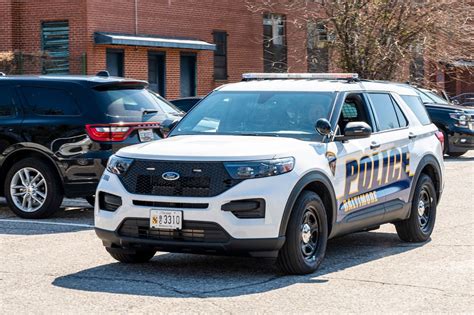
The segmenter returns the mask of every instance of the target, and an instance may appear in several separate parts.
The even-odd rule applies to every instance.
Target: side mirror
[[[327,119],[323,118],[322,118],[318,120],[315,125],[315,128],[318,133],[323,136],[329,135],[331,131],[331,127],[330,123]]]
[[[176,126],[179,121],[178,119],[165,119],[160,125],[160,130],[162,137],[162,138],[166,138],[172,129]]]
[[[372,128],[366,123],[361,121],[356,121],[358,122],[349,122],[346,126],[344,130],[344,134],[342,136],[338,136],[337,135],[336,140],[345,141],[353,139],[359,139],[366,138],[370,137],[370,136],[372,132]]]

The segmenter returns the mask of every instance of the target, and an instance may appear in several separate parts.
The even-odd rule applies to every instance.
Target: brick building
[[[106,68],[112,74],[150,81],[150,87],[168,98],[206,94],[215,87],[225,83],[239,81],[243,72],[289,71],[294,72],[326,72],[335,70],[330,63],[330,54],[324,42],[329,38],[324,26],[315,22],[302,27],[294,23],[294,12],[274,14],[254,13],[249,11],[244,0],[9,0],[0,0],[0,52],[14,51],[15,69],[12,73],[27,73],[94,74]],[[465,80],[452,80],[446,75],[430,78],[453,95],[463,92],[472,92],[472,76],[468,72]]]
[[[21,51],[21,73],[47,73],[94,74],[106,68],[111,74],[148,80],[152,88],[169,98],[206,94],[215,87],[227,82],[239,81],[243,72],[283,71],[306,72],[310,68],[315,71],[320,70],[314,61],[307,63],[305,33],[296,29],[292,23],[285,23],[292,16],[256,13],[249,12],[243,0],[113,0],[109,1],[95,0],[43,0],[0,0],[0,51]],[[23,61],[26,55],[46,51],[49,61],[37,63]],[[327,62],[322,62],[323,70],[327,70]]]

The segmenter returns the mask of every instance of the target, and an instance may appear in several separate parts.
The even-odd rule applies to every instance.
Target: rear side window
[[[35,114],[46,116],[75,116],[81,114],[74,99],[68,91],[60,89],[39,87],[23,87],[21,90],[28,104],[32,109]]]
[[[142,116],[144,112],[153,111],[157,114],[163,114],[164,112],[178,115],[180,111],[156,95],[143,88],[125,88],[113,87],[109,89],[107,88],[95,91],[96,101],[103,112],[110,116],[118,117],[131,116]]]
[[[14,91],[11,87],[7,86],[0,86],[0,119],[4,118],[8,118],[13,116],[16,114],[15,107],[14,95]]]
[[[369,97],[371,101],[378,124],[379,130],[381,131],[399,128],[407,126],[407,121],[398,105],[395,102],[389,94],[383,93],[369,93]]]
[[[425,107],[422,102],[420,98],[416,96],[413,96],[401,95],[401,97],[410,108],[417,117],[421,123],[421,124],[426,125],[432,124],[431,123],[431,121]]]

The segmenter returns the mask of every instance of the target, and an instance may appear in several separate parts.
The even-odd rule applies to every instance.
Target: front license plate
[[[143,142],[148,142],[153,140],[154,138],[153,130],[151,129],[139,129],[138,132],[140,141]]]
[[[155,210],[151,210],[150,221],[150,227],[153,229],[165,229],[178,230],[182,229],[182,211]]]

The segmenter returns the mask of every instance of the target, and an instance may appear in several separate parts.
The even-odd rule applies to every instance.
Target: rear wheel
[[[306,274],[314,272],[318,268],[322,261],[325,254],[328,236],[328,228],[327,217],[324,205],[321,199],[316,193],[309,191],[304,191],[297,200],[291,214],[286,233],[286,241],[279,253],[277,263],[282,271],[289,274]]]
[[[138,251],[134,253],[127,253],[123,252],[123,253],[115,250],[111,251],[108,250],[109,254],[116,260],[123,263],[143,263],[147,262],[153,258],[156,253],[156,251],[152,250],[146,250]]]
[[[416,187],[412,203],[410,217],[404,221],[398,222],[395,224],[398,236],[404,241],[409,242],[423,242],[428,240],[433,231],[436,217],[437,198],[435,187],[430,177],[424,174],[422,174],[419,179]]]
[[[55,170],[47,164],[41,160],[33,158],[26,158],[13,165],[6,175],[5,188],[5,193],[10,209],[17,215],[24,218],[45,218],[50,216],[60,209],[63,197],[60,181],[55,174]]]

